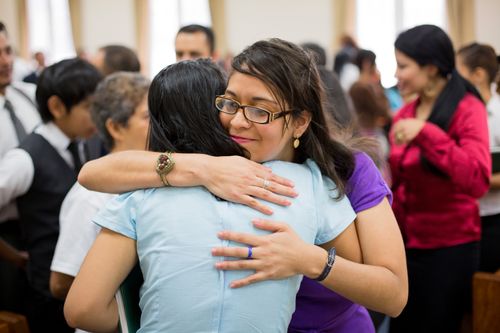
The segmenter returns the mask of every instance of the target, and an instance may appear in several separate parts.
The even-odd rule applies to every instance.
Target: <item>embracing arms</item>
[[[387,199],[383,199],[378,205],[360,212],[355,222],[363,263],[359,263],[352,249],[352,236],[344,233],[328,244],[323,244],[326,248],[334,246],[338,249],[338,255],[330,273],[322,284],[328,288],[355,302],[377,311],[393,316],[398,316],[406,304],[408,293],[408,284],[404,246],[398,226]],[[254,222],[255,226],[261,229],[272,231],[270,235],[260,236],[230,232],[222,232],[220,238],[253,245],[253,260],[224,261],[217,264],[218,269],[232,270],[249,269],[255,270],[255,274],[232,283],[231,287],[240,287],[263,280],[280,279],[301,273],[310,278],[317,278],[322,271],[327,260],[327,252],[322,248],[303,242],[287,224],[259,220]],[[247,257],[247,248],[215,248],[212,252],[214,256]]]
[[[69,325],[93,332],[115,332],[118,325],[118,312],[115,297],[116,291],[137,262],[136,245],[135,240],[129,238],[104,228],[103,228],[87,256],[78,274],[75,279],[67,296],[64,308],[65,317]]]
[[[185,187],[202,185],[215,195],[229,201],[244,204],[266,214],[272,214],[272,210],[254,198],[260,198],[270,202],[285,206],[291,203],[281,195],[292,197],[297,195],[293,189],[293,183],[272,173],[269,168],[239,156],[217,157],[200,154],[180,154],[176,153],[172,155],[176,163],[173,169],[167,176],[168,181],[172,186]],[[162,187],[163,183],[155,170],[155,164],[159,153],[144,151],[126,151],[108,155],[89,162],[84,165],[79,175],[78,180],[82,185],[92,190],[105,192],[116,193],[150,187]],[[263,188],[264,180],[269,180],[269,186]]]

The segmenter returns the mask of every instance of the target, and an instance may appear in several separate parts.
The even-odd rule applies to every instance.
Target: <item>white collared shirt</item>
[[[490,142],[490,148],[496,148],[500,147],[500,96],[496,92],[492,92],[492,95],[486,107],[488,112],[488,122]],[[500,213],[500,189],[491,189],[484,197],[479,200],[480,208],[480,216],[486,216],[495,215]]]
[[[15,148],[6,153],[4,157],[0,160],[0,223],[8,220],[18,218],[17,212],[8,207],[13,204],[16,198],[27,193],[32,184],[35,170],[33,162],[30,155],[26,151],[22,149]],[[37,127],[34,132],[40,135],[48,141],[65,161],[72,167],[74,166],[71,154],[67,149],[70,140],[52,121]]]
[[[41,123],[41,119],[39,113],[34,104],[34,100],[36,86],[32,84],[16,82],[14,86],[24,92],[33,102],[32,103],[24,96],[16,90],[11,85],[7,87],[5,95],[0,95],[0,158],[4,156],[9,150],[18,146],[19,142],[9,113],[4,107],[6,98],[13,104],[14,112],[24,127],[27,134],[31,133],[36,126]]]

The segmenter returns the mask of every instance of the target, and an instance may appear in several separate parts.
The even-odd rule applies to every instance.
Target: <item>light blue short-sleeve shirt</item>
[[[215,269],[215,263],[224,259],[211,256],[211,248],[222,246],[238,246],[239,244],[218,239],[217,232],[224,230],[261,234],[268,233],[253,227],[251,220],[260,217],[270,218],[246,206],[218,199],[202,187],[186,188],[165,188],[141,190],[124,194],[112,200],[94,219],[97,224],[136,240],[139,260],[144,277],[140,302],[142,312],[140,332],[285,332],[295,309],[295,296],[303,276],[295,276],[282,280],[260,282],[241,288],[231,289],[228,283],[249,275],[252,271],[220,271]],[[270,204],[274,212],[271,219],[288,223],[305,242],[321,244],[336,238],[356,217],[346,196],[336,201],[335,184],[329,179],[322,176],[316,164],[308,160],[303,165],[277,161],[266,163],[275,173],[294,181],[299,196],[292,200],[292,206],[286,207]]]

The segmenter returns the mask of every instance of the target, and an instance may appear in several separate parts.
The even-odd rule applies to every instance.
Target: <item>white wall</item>
[[[227,36],[228,48],[235,53],[239,52],[246,46],[259,39],[274,37],[281,37],[299,43],[307,41],[315,41],[330,51],[334,34],[332,21],[333,17],[332,4],[330,0],[253,0],[249,1],[237,0],[225,0]],[[122,44],[136,49],[135,12],[134,0],[82,0],[81,4],[82,28],[82,41],[88,52],[93,52],[101,46],[112,43]],[[500,25],[498,17],[500,12],[500,0],[476,0],[476,33],[478,41],[491,44],[500,54]],[[0,0],[0,20],[6,24],[14,47],[18,47],[19,36],[17,10],[17,0]]]
[[[81,0],[82,34],[82,40],[83,46],[87,52],[93,53],[100,47],[109,44],[121,44],[136,49],[136,34],[135,9],[134,0]]]
[[[333,11],[331,1],[327,0],[310,0],[306,1],[292,0],[254,0],[250,1],[232,0],[225,0],[225,8],[228,49],[234,53],[238,53],[245,47],[260,39],[279,37],[296,43],[309,42],[316,42],[329,51],[334,35],[332,28]]]
[[[18,50],[20,45],[19,44],[19,28],[18,11],[17,0],[0,0],[0,21],[5,24],[10,37],[10,41],[15,49]]]
[[[476,0],[476,38],[478,42],[490,44],[499,55],[500,53],[500,0]]]

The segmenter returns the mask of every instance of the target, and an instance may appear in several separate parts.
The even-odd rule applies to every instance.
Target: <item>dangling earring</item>
[[[293,143],[294,150],[295,149],[297,149],[299,147],[300,143],[299,137],[295,137]]]
[[[426,87],[424,89],[424,94],[429,97],[434,97],[437,95],[437,91],[436,86],[437,88],[437,83],[435,79],[431,79],[430,84]]]

